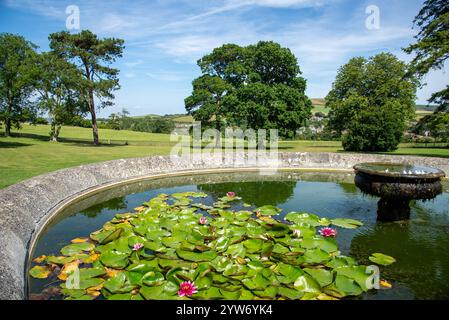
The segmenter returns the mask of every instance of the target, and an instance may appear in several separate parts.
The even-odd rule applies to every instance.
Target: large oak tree
[[[257,44],[244,47],[233,44],[227,44],[215,49],[197,62],[204,74],[193,82],[193,94],[185,100],[187,109],[193,116],[197,120],[209,123],[214,119],[215,127],[219,129],[218,123],[225,119],[226,123],[254,129],[279,129],[280,134],[285,137],[292,137],[296,130],[311,116],[312,103],[305,94],[306,80],[300,76],[301,72],[296,58],[290,50],[270,41],[261,41]],[[196,111],[191,112],[193,104]],[[216,108],[211,108],[214,103]]]

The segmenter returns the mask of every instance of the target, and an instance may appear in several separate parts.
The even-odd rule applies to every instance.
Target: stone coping
[[[116,160],[64,169],[38,176],[0,190],[0,299],[25,299],[26,270],[28,253],[39,232],[51,219],[55,215],[68,205],[81,197],[93,194],[99,190],[119,184],[123,184],[151,178],[221,171],[255,170],[266,167],[264,164],[255,165],[249,160],[255,155],[247,153],[243,154],[233,154],[234,159],[241,160],[237,166],[232,163],[225,163],[218,158],[208,157],[201,159],[180,158],[172,159],[168,156],[156,156]],[[383,155],[371,154],[285,152],[278,155],[277,167],[283,169],[296,169],[334,171],[352,171],[355,164],[362,162],[382,162],[411,163],[439,168],[449,175],[449,159],[428,157]]]

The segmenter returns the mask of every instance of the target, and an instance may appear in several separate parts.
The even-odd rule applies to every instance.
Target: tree
[[[279,44],[269,41],[260,41],[258,44],[243,47],[233,44],[227,44],[215,49],[197,62],[203,74],[193,82],[193,94],[185,100],[187,111],[193,115],[195,119],[207,123],[214,122],[217,129],[225,119],[228,124],[249,127],[253,129],[279,129],[280,134],[285,137],[292,137],[295,132],[311,115],[312,104],[305,94],[306,80],[300,76],[301,72],[296,58],[288,48],[282,48]]]
[[[53,52],[45,52],[37,55],[33,71],[34,86],[39,95],[38,100],[38,106],[43,110],[47,111],[51,121],[50,140],[56,142],[58,138],[63,123],[68,122],[77,115],[81,115],[86,111],[82,104],[82,100],[78,99],[77,90],[79,84],[82,80],[75,66],[63,59],[59,57]]]
[[[340,68],[331,90],[326,97],[326,107],[330,108],[328,125],[339,134],[343,134],[343,146],[345,150],[360,151],[390,151],[396,148],[400,141],[408,121],[413,119],[415,111],[415,95],[418,82],[414,77],[405,78],[407,70],[406,64],[389,53],[382,53],[368,59],[361,57],[353,58],[345,65]]]
[[[215,140],[218,147],[220,144],[220,133],[221,131],[223,118],[226,112],[223,105],[223,98],[232,88],[232,86],[224,80],[218,76],[213,76],[206,74],[194,80],[192,84],[193,86],[193,94],[185,99],[185,106],[188,113],[191,114],[196,121],[201,121],[202,125],[207,126],[212,126],[219,132]]]
[[[432,114],[427,115],[420,119],[416,125],[412,128],[411,132],[421,135],[429,135],[434,138],[434,144],[439,140],[443,142],[448,142],[449,136],[449,113],[445,112],[437,112]]]
[[[108,128],[116,130],[120,130],[121,129],[120,122],[120,117],[119,115],[115,113],[111,113],[107,121]]]
[[[65,31],[51,34],[49,37],[50,41],[50,46],[56,53],[74,63],[83,77],[83,81],[80,84],[79,94],[81,99],[84,99],[91,115],[94,145],[99,145],[98,129],[96,115],[95,98],[100,102],[99,107],[103,108],[112,105],[113,91],[119,89],[118,70],[108,66],[118,58],[122,56],[124,42],[122,39],[110,38],[99,39],[95,34],[88,30],[84,30],[77,34],[71,34]]]
[[[0,36],[0,122],[5,123],[5,135],[10,136],[12,126],[19,127],[21,122],[29,119],[34,113],[34,108],[31,99],[34,90],[31,79],[30,70],[32,66],[32,58],[35,54],[34,50],[38,47],[20,36],[7,33],[2,33]]]
[[[417,76],[421,78],[431,70],[435,70],[442,69],[449,56],[449,2],[446,0],[426,0],[422,8],[414,20],[414,24],[420,28],[419,32],[415,37],[417,42],[404,49],[409,54],[414,53],[415,55],[410,65],[409,74]],[[449,84],[446,88],[438,92],[433,93],[428,101],[439,105],[438,111],[445,111],[449,112]]]
[[[311,115],[312,103],[305,94],[306,80],[300,76],[301,72],[296,58],[290,50],[270,41],[260,41],[259,43],[247,47],[248,62],[246,67],[248,72],[247,81],[234,92],[237,99],[233,102],[230,98],[230,108],[233,118],[238,120],[245,119],[248,126],[254,129],[278,129],[281,136],[289,138],[293,137],[297,129],[302,126]]]

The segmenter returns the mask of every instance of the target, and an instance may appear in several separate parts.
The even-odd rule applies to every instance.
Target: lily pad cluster
[[[118,214],[101,229],[92,233],[89,237],[73,239],[71,243],[61,249],[61,255],[42,256],[33,260],[36,265],[28,271],[31,277],[43,279],[56,276],[64,299],[88,299],[103,298],[113,300],[175,299],[337,299],[349,296],[357,296],[370,289],[366,266],[360,265],[351,257],[341,255],[334,238],[321,235],[319,231],[326,227],[358,228],[363,223],[349,219],[331,219],[321,218],[313,214],[292,212],[285,215],[284,222],[274,219],[282,210],[269,205],[250,210],[247,205],[242,206],[247,210],[231,210],[242,199],[230,191],[211,206],[200,202],[207,194],[200,192],[186,192],[169,195],[161,194],[137,208],[131,213]],[[394,262],[393,258],[377,253],[370,258],[374,263],[385,264]]]

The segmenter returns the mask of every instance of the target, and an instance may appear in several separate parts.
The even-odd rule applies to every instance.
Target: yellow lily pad
[[[50,275],[51,271],[47,266],[36,266],[32,268],[29,273],[33,278],[41,279],[45,279]]]

